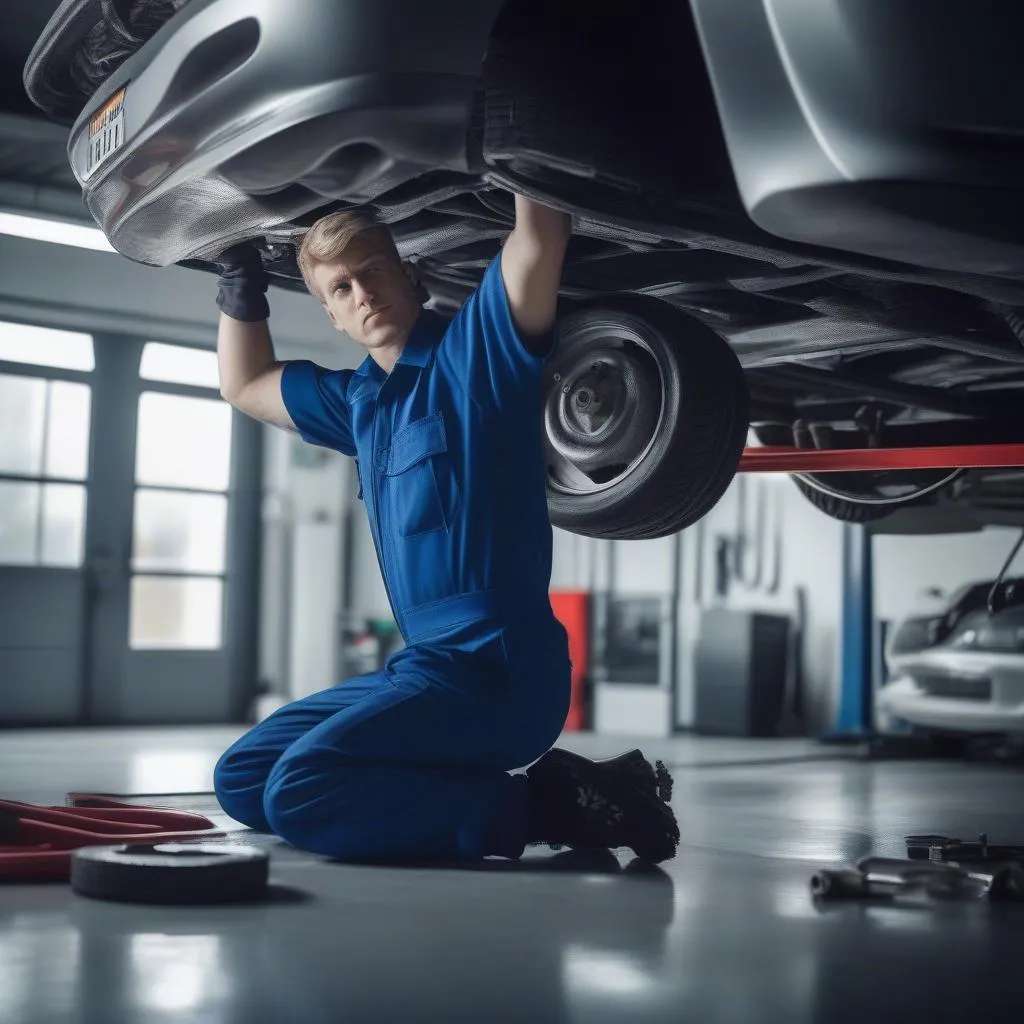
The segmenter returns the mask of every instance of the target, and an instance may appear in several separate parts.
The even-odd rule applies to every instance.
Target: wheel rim
[[[648,455],[660,430],[665,407],[663,379],[655,355],[639,333],[623,325],[601,322],[561,337],[556,357],[549,362],[544,407],[545,441],[549,486],[564,495],[585,495],[606,491],[634,472]]]

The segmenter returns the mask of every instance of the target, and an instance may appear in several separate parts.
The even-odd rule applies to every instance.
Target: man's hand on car
[[[263,265],[259,250],[250,242],[233,245],[222,253],[216,261],[221,270],[218,282],[217,306],[227,315],[236,320],[247,322],[257,322],[269,319],[269,306],[266,296],[269,280]]]
[[[281,398],[280,383],[283,364],[276,359],[268,326],[269,304],[266,295],[269,279],[263,266],[259,250],[252,243],[242,243],[231,247],[218,257],[217,263],[221,271],[216,302],[222,313],[218,329],[217,351],[221,394],[224,399],[242,412],[261,421],[291,430],[295,429]]]

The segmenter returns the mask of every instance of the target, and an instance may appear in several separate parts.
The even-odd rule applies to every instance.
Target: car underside
[[[88,206],[117,249],[140,262],[214,269],[215,256],[235,240],[256,238],[276,284],[302,289],[293,242],[315,219],[333,210],[369,204],[390,227],[402,256],[413,264],[433,308],[453,314],[478,282],[513,223],[512,191],[572,212],[574,229],[561,284],[565,314],[586,337],[554,371],[547,407],[552,481],[567,500],[553,505],[556,524],[599,536],[652,536],[686,526],[711,506],[729,481],[749,424],[758,443],[813,448],[906,447],[1024,441],[1024,247],[1018,245],[1019,110],[997,72],[984,82],[960,78],[929,97],[954,51],[1001,67],[998,40],[1021,16],[985,29],[936,16],[925,33],[907,3],[837,3],[872,82],[904,74],[907,92],[886,102],[865,93],[856,112],[829,94],[828,58],[843,79],[845,50],[832,52],[825,20],[804,40],[799,3],[779,3],[769,27],[792,75],[805,121],[788,123],[770,93],[769,59],[753,42],[769,4],[643,1],[605,11],[578,0],[516,0],[452,4],[307,0],[291,5],[286,27],[267,0],[68,0],[55,15],[25,70],[29,94],[51,116],[73,126],[69,148]],[[747,395],[715,398],[734,405],[711,485],[685,513],[666,514],[667,492],[656,515],[608,520],[594,511],[650,454],[663,414],[623,435],[622,419],[643,420],[626,400],[664,372],[664,353],[643,337],[647,315],[673,344],[708,351],[712,335],[725,341],[741,367]],[[913,470],[797,477],[797,484],[820,509],[838,518],[869,522],[906,506],[961,501],[1010,522],[1024,497],[1020,472]],[[146,90],[145,137],[89,168],[87,126],[119,96],[126,108]],[[339,81],[329,62],[294,82],[294,60],[319,32],[361,46],[344,90],[314,103]],[[269,99],[281,86],[276,74],[307,106],[278,120],[252,98],[255,82]],[[240,77],[276,36],[284,50],[244,84]],[[808,155],[808,130],[840,173],[819,173]],[[681,375],[733,373],[725,361],[682,365]],[[246,121],[266,127],[246,140],[227,129]],[[689,421],[675,427],[677,447],[698,428]],[[373,66],[377,50],[391,65],[383,82]],[[661,387],[660,408],[685,399]],[[615,309],[640,319],[609,327]]]

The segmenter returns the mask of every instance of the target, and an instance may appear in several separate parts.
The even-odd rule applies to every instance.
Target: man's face
[[[313,276],[325,309],[335,327],[369,350],[389,348],[399,352],[422,310],[415,289],[404,267],[393,252],[384,248],[372,237],[357,235],[347,247],[342,257],[332,262],[315,264]]]

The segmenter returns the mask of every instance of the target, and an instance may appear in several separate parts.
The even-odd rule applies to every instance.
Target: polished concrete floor
[[[1024,908],[958,903],[927,907],[849,904],[819,910],[809,896],[808,881],[815,867],[853,860],[873,851],[900,856],[904,833],[930,831],[1024,842],[1024,771],[1014,766],[938,762],[867,762],[804,742],[715,741],[684,738],[639,744],[676,767],[675,803],[684,838],[678,857],[661,870],[632,868],[626,855],[583,858],[536,849],[517,865],[492,859],[475,866],[354,866],[303,855],[270,838],[272,897],[254,906],[155,908],[89,901],[58,885],[0,885],[0,1023],[5,1024],[223,1024],[294,1024],[568,1022],[756,1022],[760,1024],[1020,1020],[1024,1003]],[[212,764],[237,731],[223,729],[0,732],[0,796],[56,804],[68,789],[159,794],[209,790]],[[627,748],[627,741],[577,735],[564,744],[600,755]],[[147,799],[209,809],[209,797]]]

